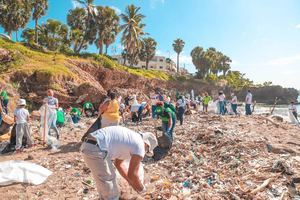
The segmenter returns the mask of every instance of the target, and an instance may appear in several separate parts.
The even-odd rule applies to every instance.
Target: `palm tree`
[[[196,46],[191,52],[192,61],[194,65],[198,71],[197,73],[197,77],[201,79],[205,77],[207,74],[209,70],[209,67],[206,55],[206,53],[202,47]]]
[[[110,44],[114,42],[116,37],[119,32],[119,18],[114,9],[107,7],[98,6],[96,7],[98,12],[96,23],[97,21],[97,27],[98,37],[96,41],[96,45],[99,49],[99,54],[103,54],[103,45],[107,46],[105,51],[107,55],[107,50]]]
[[[17,32],[20,28],[24,28],[30,19],[32,7],[31,6],[30,0],[17,0],[19,1],[13,0],[0,0],[0,24],[12,39],[12,32]],[[16,40],[18,40],[17,37],[17,33],[16,36]]]
[[[87,49],[88,45],[88,42],[84,42],[84,43],[82,42],[84,38],[83,32],[81,30],[77,29],[71,29],[69,33],[69,38],[70,42],[73,47],[73,52],[77,54],[79,54],[79,52],[83,49]],[[81,46],[81,48],[78,47]]]
[[[91,32],[94,34],[87,34],[85,33],[89,31],[87,28],[86,19],[87,21],[87,13],[86,9],[82,8],[74,8],[76,9],[69,10],[69,12],[67,16],[67,23],[71,29],[70,34],[70,43],[71,41],[73,47],[73,51],[77,54],[83,49],[86,49],[88,45],[89,41],[93,41],[95,36],[95,32]]]
[[[208,70],[209,70],[208,73],[211,73],[215,75],[219,75],[218,74],[220,70],[220,65],[219,58],[222,56],[220,52],[217,52],[217,50],[215,48],[211,47],[210,48],[209,47],[205,53],[206,60],[208,65],[209,65]]]
[[[46,23],[41,25],[39,28],[40,33],[41,31],[40,43],[48,49],[52,51],[58,51],[69,47],[68,33],[68,29],[67,25],[63,24],[59,21],[51,19],[48,19]]]
[[[69,26],[72,24],[71,28],[72,30],[77,29],[81,31],[82,31],[82,35],[83,35],[80,41],[76,50],[76,53],[79,53],[82,48],[86,47],[88,43],[92,44],[94,41],[96,37],[96,23],[98,12],[96,8],[97,7],[93,5],[94,1],[95,0],[74,0],[81,4],[86,8],[79,10],[81,8],[77,8],[73,9],[76,11],[70,10],[69,12],[68,19],[67,17]],[[69,20],[69,15],[71,15],[70,19]],[[75,17],[77,16],[78,18]]]
[[[185,43],[182,39],[176,39],[173,44],[173,48],[174,50],[177,54],[177,73],[179,73],[179,56],[182,51],[184,47]]]
[[[127,51],[127,55],[125,58],[125,63],[127,58],[130,58],[130,62],[131,66],[135,63],[137,56],[136,56],[138,53],[141,47],[141,38],[144,34],[145,36],[144,30],[145,24],[142,23],[142,20],[145,16],[139,13],[141,7],[137,7],[133,5],[128,5],[125,11],[125,14],[121,14],[120,16],[122,20],[125,24],[121,25],[121,30],[123,30],[123,34],[121,40],[121,41],[123,45]]]
[[[32,4],[33,6],[33,11],[32,18],[35,22],[35,41],[38,45],[38,20],[43,16],[46,14],[46,10],[48,9],[48,0],[33,0]]]
[[[21,37],[24,38],[24,42],[25,42],[30,45],[30,44],[34,43],[35,37],[35,31],[34,29],[26,28],[27,29],[23,30]]]
[[[152,38],[148,37],[150,38],[144,38],[142,42],[142,48],[141,48],[139,56],[140,60],[145,61],[146,63],[146,69],[148,69],[149,63],[149,62],[155,55],[157,42]]]
[[[115,42],[116,38],[120,31],[119,18],[115,10],[108,7],[106,7],[106,17],[105,30],[106,30],[103,36],[103,42],[105,46],[105,54],[109,53],[108,52],[108,49],[111,44]]]
[[[223,76],[225,76],[228,71],[229,71],[231,67],[230,68],[230,64],[232,61],[228,56],[224,55],[222,55],[221,60],[221,64],[220,62],[221,66],[221,71],[223,72]]]
[[[110,31],[112,32],[107,32],[104,37],[103,42],[105,46],[105,52],[106,56],[108,54],[108,50],[109,46],[115,42],[118,32],[119,34],[119,29],[115,29],[115,30]]]

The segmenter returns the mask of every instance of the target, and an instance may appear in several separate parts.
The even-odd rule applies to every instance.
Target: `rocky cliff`
[[[62,106],[73,104],[79,96],[88,94],[87,99],[96,104],[100,103],[108,89],[116,89],[120,94],[131,93],[143,93],[148,95],[152,91],[159,89],[174,94],[176,90],[185,91],[195,90],[195,94],[205,90],[209,91],[213,90],[217,91],[215,86],[198,80],[188,80],[181,78],[176,78],[160,71],[134,69],[122,66],[107,58],[102,56],[92,57],[92,56],[84,58],[75,56],[68,56],[51,52],[41,52],[32,50],[20,44],[14,43],[0,39],[0,80],[2,84],[6,86],[10,95],[15,99],[20,97],[26,98],[33,107],[39,107],[48,88],[55,90]]]
[[[268,86],[257,88],[251,88],[251,90],[253,94],[254,100],[260,103],[270,104],[274,104],[276,97],[278,98],[277,103],[280,104],[288,104],[292,101],[296,102],[298,95],[299,94],[297,90],[293,88],[284,88],[281,86],[276,86]],[[239,97],[240,99],[244,99],[246,95],[247,91],[247,89],[243,90],[239,93]]]

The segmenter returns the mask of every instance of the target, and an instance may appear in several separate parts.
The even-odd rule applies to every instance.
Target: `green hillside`
[[[2,39],[0,39],[0,48],[10,51],[13,55],[13,61],[6,64],[1,64],[1,72],[14,72],[18,71],[22,73],[33,73],[46,75],[53,78],[57,77],[66,79],[70,79],[74,80],[78,79],[78,76],[72,72],[71,67],[68,63],[68,60],[72,59],[71,60],[96,63],[99,66],[112,69],[116,69],[125,71],[129,73],[151,79],[154,78],[162,80],[170,80],[173,78],[165,72],[154,70],[144,70],[131,68],[123,66],[105,56],[98,55],[92,54],[84,58],[80,56],[71,56],[53,52],[45,52],[41,51],[33,50],[27,47],[20,43],[16,43]]]

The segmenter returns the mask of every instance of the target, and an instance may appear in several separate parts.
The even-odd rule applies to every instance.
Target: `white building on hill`
[[[153,69],[158,70],[169,72],[176,72],[176,66],[175,62],[163,56],[155,56],[150,60],[149,65],[148,64],[149,69]],[[123,55],[115,55],[111,57],[115,59],[121,64],[124,64],[124,60],[122,56]],[[146,68],[146,62],[142,61],[139,61],[138,64],[132,67],[144,69]],[[129,67],[129,63],[126,61],[125,65]],[[167,61],[169,60],[170,62]]]

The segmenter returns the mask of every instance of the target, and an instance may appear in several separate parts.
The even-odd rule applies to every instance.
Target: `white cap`
[[[143,132],[145,133],[140,133],[142,134],[144,143],[148,145],[149,147],[149,152],[152,156],[154,154],[153,151],[156,146],[158,146],[158,142],[156,137],[153,133],[149,132]]]
[[[18,104],[18,106],[26,105],[26,100],[24,99],[19,99]]]

